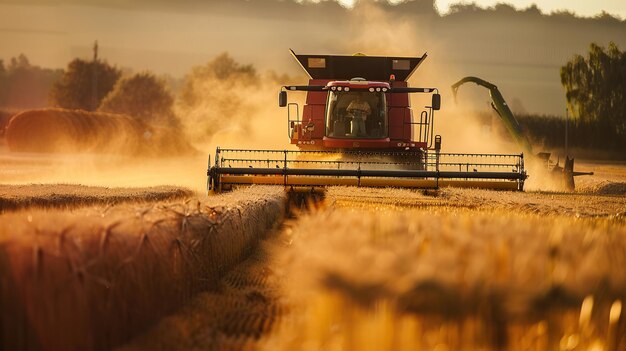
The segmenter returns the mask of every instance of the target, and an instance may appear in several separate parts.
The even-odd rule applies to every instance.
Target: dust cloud
[[[447,56],[447,47],[436,40],[437,35],[428,23],[399,18],[383,6],[372,2],[358,2],[352,10],[344,31],[332,39],[337,41],[342,52],[321,52],[325,54],[342,54],[363,53],[367,55],[396,56],[420,56],[428,51],[428,57],[416,71],[410,81],[411,86],[438,88],[444,102],[442,110],[435,116],[435,132],[443,136],[445,152],[513,152],[516,148],[505,140],[500,140],[488,125],[481,124],[475,112],[479,108],[486,109],[489,99],[486,93],[477,100],[475,94],[461,104],[455,104],[449,87],[467,72],[463,65],[451,66],[440,62]],[[306,84],[308,79],[303,76],[291,77],[285,76],[282,81],[275,76],[264,74],[254,84],[240,85],[235,89],[215,89],[216,83],[211,81],[204,82],[200,88],[215,104],[202,104],[188,114],[194,116],[186,121],[193,121],[188,130],[202,131],[206,128],[197,126],[211,120],[209,127],[216,130],[208,140],[200,139],[203,150],[214,150],[217,146],[225,148],[257,148],[292,149],[287,134],[287,110],[277,107],[277,94],[282,84]],[[412,94],[413,114],[417,119],[424,106],[430,105],[430,96]],[[289,100],[300,105],[300,114],[305,93],[290,93]],[[203,120],[203,116],[219,114],[231,115],[232,110],[236,110],[236,119],[214,118]]]
[[[452,63],[445,59],[455,52],[443,42],[437,41],[438,36],[436,31],[428,20],[420,21],[399,18],[381,6],[370,2],[360,2],[353,8],[350,25],[351,35],[343,44],[347,52],[361,52],[374,55],[416,56],[428,52],[428,57],[409,80],[410,86],[437,88],[442,97],[442,109],[435,114],[434,124],[435,134],[442,135],[442,151],[456,153],[489,153],[520,154],[524,150],[503,132],[505,126],[490,105],[491,100],[487,89],[470,84],[460,87],[456,102],[450,86],[465,76],[473,75],[471,67],[460,62]],[[525,155],[525,163],[528,173],[532,175],[526,183],[526,190],[555,190],[562,189],[562,177],[552,172],[550,166],[533,155]],[[412,93],[411,102],[414,118],[418,118],[419,114],[430,104],[430,97]]]
[[[7,128],[7,145],[0,145],[0,164],[3,170],[0,174],[0,181],[6,184],[53,183],[111,186],[147,186],[164,184],[185,186],[197,190],[202,188],[206,160],[184,139],[168,130],[153,128],[127,116],[74,110],[52,109],[26,111],[15,116]]]
[[[209,121],[202,121],[202,117],[196,120],[200,125],[204,124],[209,129],[213,130],[210,138],[197,137],[193,139],[198,149],[214,151],[216,147],[225,148],[276,149],[296,149],[289,144],[287,118],[288,114],[287,109],[278,107],[278,95],[281,85],[291,84],[289,81],[279,82],[266,73],[254,85],[221,92],[213,92],[215,104],[201,104],[190,113],[199,116],[216,116]],[[300,119],[305,95],[302,92],[289,93],[289,101],[299,104]],[[187,131],[198,126],[187,124]],[[295,108],[291,112],[295,120]],[[306,79],[302,78],[302,84],[306,84]],[[236,109],[234,113],[229,109]]]
[[[350,24],[350,35],[344,38],[345,52],[362,52],[366,54],[386,56],[419,56],[427,52],[428,57],[415,72],[409,81],[410,86],[436,88],[442,96],[442,110],[436,113],[434,122],[435,134],[442,135],[444,152],[501,152],[506,153],[514,151],[515,147],[505,140],[501,140],[492,130],[491,125],[482,125],[476,111],[488,108],[489,98],[486,93],[480,95],[474,94],[456,104],[450,86],[469,73],[467,67],[460,63],[452,64],[446,61],[452,50],[443,42],[438,41],[439,36],[429,19],[425,18],[421,21],[399,17],[381,5],[370,2],[360,2],[353,8]],[[411,94],[411,102],[414,118],[419,118],[419,114],[430,104],[430,95]]]

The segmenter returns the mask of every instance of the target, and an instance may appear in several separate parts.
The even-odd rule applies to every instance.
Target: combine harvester
[[[308,85],[282,87],[279,96],[279,105],[287,108],[287,131],[291,144],[296,145],[300,150],[269,150],[217,149],[213,166],[209,157],[208,190],[220,192],[239,185],[260,184],[282,185],[289,189],[311,190],[332,185],[434,189],[446,186],[510,190],[523,190],[526,175],[523,154],[466,154],[441,152],[442,138],[434,132],[435,112],[440,109],[441,99],[437,88],[408,87],[407,80],[426,58],[425,54],[421,57],[396,57],[309,55],[298,55],[291,51],[294,57],[310,77]],[[430,106],[425,106],[415,117],[410,105],[409,94],[430,94]],[[287,102],[287,92],[306,92],[306,101],[301,114],[299,104]]]

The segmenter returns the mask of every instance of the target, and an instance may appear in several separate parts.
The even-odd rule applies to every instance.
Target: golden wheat
[[[271,252],[282,245],[277,238],[273,237],[260,244],[259,249],[246,260],[225,275],[214,291],[201,293],[182,309],[164,319],[154,328],[120,349],[120,351],[211,349],[220,350],[254,350],[258,338],[274,330],[275,323],[283,314],[286,308],[280,297],[278,273],[271,267],[275,264],[271,258]]]
[[[166,186],[143,188],[122,188],[92,187],[80,185],[64,184],[31,184],[27,185],[0,185],[0,213],[30,208],[46,208],[69,209],[93,205],[112,206],[116,204],[132,202],[152,202],[169,200],[186,199],[194,195],[192,191],[183,188]]]
[[[196,293],[215,286],[219,278],[248,253],[282,215],[284,202],[282,190],[253,187],[222,196],[181,202],[125,204],[108,207],[89,207],[67,212],[52,210],[24,210],[0,216],[0,320],[2,349],[48,350],[104,350],[119,345],[192,298]]]
[[[434,198],[418,192],[399,190],[364,190],[362,201],[346,188],[330,189],[326,200],[330,207],[305,215],[289,233],[292,245],[284,252],[278,264],[286,270],[284,293],[293,306],[293,313],[283,321],[279,332],[268,337],[262,344],[263,349],[342,350],[396,350],[400,349],[477,350],[587,350],[620,350],[626,347],[626,323],[622,315],[622,304],[626,298],[626,228],[623,217],[624,197],[610,197],[535,193],[500,193],[476,190],[445,189]]]

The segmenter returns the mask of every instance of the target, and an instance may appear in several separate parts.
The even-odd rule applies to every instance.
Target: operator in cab
[[[361,98],[363,93],[359,93],[354,100],[350,103],[346,109],[348,113],[352,118],[350,123],[351,133],[352,136],[366,136],[367,134],[365,123],[368,117],[371,113],[371,108],[369,104]]]

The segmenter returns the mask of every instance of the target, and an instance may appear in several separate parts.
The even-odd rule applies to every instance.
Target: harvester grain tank
[[[310,78],[308,84],[283,86],[279,94],[279,106],[287,108],[287,133],[290,141],[298,150],[217,149],[213,164],[208,171],[208,190],[218,191],[245,184],[275,184],[287,187],[311,189],[331,185],[386,187],[433,188],[448,186],[515,190],[522,190],[526,176],[523,154],[470,154],[441,152],[442,138],[434,132],[435,113],[441,108],[441,98],[436,87],[409,87],[407,81],[426,58],[426,54],[418,57],[402,57],[318,55],[299,55],[291,51],[293,56]],[[411,107],[409,94],[426,94],[430,105],[422,107],[416,115]],[[287,101],[290,92],[306,92],[306,101],[300,114],[300,105]]]

